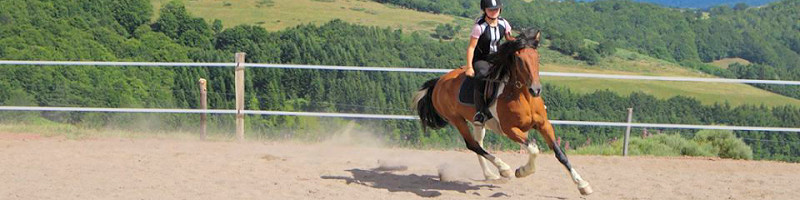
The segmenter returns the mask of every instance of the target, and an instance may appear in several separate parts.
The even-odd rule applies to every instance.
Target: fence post
[[[245,106],[244,101],[244,96],[245,90],[244,86],[245,70],[245,57],[246,53],[240,52],[235,54],[235,60],[236,64],[235,71],[235,85],[236,111],[236,134],[237,140],[241,142],[244,141],[244,116],[243,111]]]
[[[198,84],[200,88],[200,109],[205,111],[206,109],[207,111],[207,80],[202,78],[198,79]],[[206,141],[207,137],[207,113],[203,113],[202,115],[201,113],[201,139]]]
[[[632,120],[633,108],[628,108],[627,128],[624,137],[624,143],[623,152],[623,156],[627,156],[628,154],[628,147]]]

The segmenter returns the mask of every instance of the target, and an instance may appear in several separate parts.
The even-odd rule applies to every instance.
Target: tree
[[[113,6],[112,13],[117,22],[124,27],[125,27],[129,34],[133,33],[135,29],[142,25],[148,23],[152,14],[153,10],[149,0],[115,0],[115,3],[109,3]]]
[[[553,36],[556,38],[552,39],[551,48],[552,48],[570,56],[579,51],[579,48],[583,45],[583,41],[577,34],[571,33],[566,33],[560,36]]]
[[[577,54],[578,52],[578,58],[587,62],[588,64],[593,65],[597,64],[600,60],[600,58],[601,58],[594,46],[585,46],[579,48]]]
[[[450,24],[440,24],[436,27],[434,35],[435,39],[436,38],[447,40],[453,39],[456,33],[460,28],[457,26],[453,26]]]
[[[746,10],[749,6],[745,3],[741,2],[734,5],[733,10],[738,11],[742,11]]]
[[[223,29],[223,25],[221,20],[217,19],[216,18],[213,22],[212,29],[214,32],[214,34],[219,34]]]
[[[611,40],[605,40],[601,42],[600,41],[597,51],[602,57],[607,57],[612,55],[616,53],[617,48],[615,43]]]
[[[201,18],[192,17],[181,2],[176,0],[172,0],[163,6],[160,11],[160,16],[152,26],[153,31],[161,32],[169,37],[180,41],[196,43],[197,41],[182,40],[181,38],[183,34],[189,31],[193,31],[198,34],[189,37],[196,38],[201,37],[206,40],[210,40],[213,34],[211,29],[205,21]]]

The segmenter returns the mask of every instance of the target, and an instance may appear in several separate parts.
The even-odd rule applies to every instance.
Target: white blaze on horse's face
[[[533,48],[525,48],[516,52],[516,54],[519,59],[518,65],[519,64],[523,66],[518,66],[518,69],[525,69],[522,74],[526,74],[526,76],[520,77],[528,80],[518,80],[523,83],[527,84],[529,93],[537,98],[541,94],[542,86],[540,82],[539,69],[539,55],[537,50]]]

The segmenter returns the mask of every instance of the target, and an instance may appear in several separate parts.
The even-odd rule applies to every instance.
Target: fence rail
[[[800,81],[769,80],[747,79],[734,79],[712,78],[659,76],[622,75],[610,74],[568,73],[562,72],[540,72],[541,76],[587,78],[634,80],[669,81],[707,82],[730,83],[772,84],[779,85],[800,85]],[[107,62],[85,61],[0,61],[0,65],[22,65],[61,66],[135,66],[158,67],[235,67],[237,63],[192,63],[170,62]],[[396,72],[433,73],[447,73],[453,69],[402,68],[403,67],[371,67],[337,66],[305,65],[273,64],[247,63],[245,67],[260,68],[304,69],[329,70],[361,71]]]
[[[342,66],[298,65],[245,63],[244,53],[236,53],[236,61],[231,63],[194,63],[172,62],[109,62],[87,61],[6,61],[0,60],[0,65],[57,66],[132,66],[155,67],[233,67],[236,74],[236,98],[237,110],[177,109],[123,108],[92,108],[70,107],[33,107],[11,106],[0,106],[0,110],[11,111],[56,111],[79,112],[109,112],[132,113],[166,113],[209,114],[236,114],[236,134],[240,141],[244,139],[244,114],[255,115],[268,115],[301,116],[378,119],[415,120],[417,116],[400,115],[360,114],[272,111],[244,110],[244,67],[255,68],[306,69],[323,70],[398,72],[431,73],[447,73],[453,69],[404,68],[398,67],[364,67]],[[782,85],[800,85],[800,81],[707,78],[689,77],[670,77],[626,75],[550,72],[539,72],[543,76],[636,80],[708,82],[729,83],[769,84]],[[560,125],[603,126],[622,127],[698,129],[740,130],[751,131],[789,132],[800,132],[800,128],[766,127],[697,125],[681,124],[629,123],[611,122],[575,121],[550,120],[551,124]]]
[[[800,128],[763,127],[741,126],[725,126],[703,125],[677,124],[639,123],[605,122],[585,121],[549,120],[552,124],[557,125],[601,126],[624,127],[655,128],[696,129],[738,130],[747,131],[789,132],[800,132]],[[174,113],[197,114],[237,114],[237,110],[226,110],[212,109],[208,110],[188,109],[159,109],[137,108],[96,108],[74,107],[33,107],[11,106],[0,106],[0,110],[7,111],[59,111],[82,112],[108,112],[131,113]],[[300,116],[321,117],[354,118],[367,119],[419,120],[418,116],[404,115],[357,114],[349,113],[331,113],[309,112],[268,111],[255,110],[243,110],[243,114],[258,115]]]

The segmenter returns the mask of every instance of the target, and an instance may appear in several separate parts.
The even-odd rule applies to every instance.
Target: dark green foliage
[[[572,55],[578,52],[583,45],[583,41],[577,33],[566,32],[568,33],[558,34],[551,39],[552,40],[550,48],[558,51],[564,54]]]
[[[440,24],[435,28],[435,32],[431,35],[435,38],[447,40],[453,39],[456,34],[457,31],[460,30],[460,27],[451,25],[451,24]]]
[[[578,58],[587,62],[588,64],[593,65],[597,64],[600,60],[600,54],[597,53],[597,50],[594,45],[589,45],[591,46],[585,46],[578,49]]]
[[[180,43],[190,47],[209,48],[210,41],[213,32],[205,21],[201,18],[192,17],[188,12],[180,1],[174,0],[164,5],[164,6],[160,11],[160,16],[152,26],[153,31],[164,33],[166,35],[175,40],[180,41]]]
[[[217,19],[216,18],[213,22],[212,27],[212,31],[213,29],[214,34],[219,34],[223,29],[223,25],[221,20]]]
[[[615,54],[617,50],[617,46],[613,41],[609,40],[605,40],[601,42],[600,41],[597,51],[597,53],[601,55],[599,56],[606,57],[610,56],[614,54]]]
[[[126,28],[129,33],[132,33],[135,29],[141,25],[148,23],[151,18],[153,12],[152,7],[149,0],[116,0],[110,3],[113,6],[112,11],[114,17],[119,23],[121,25]]]

